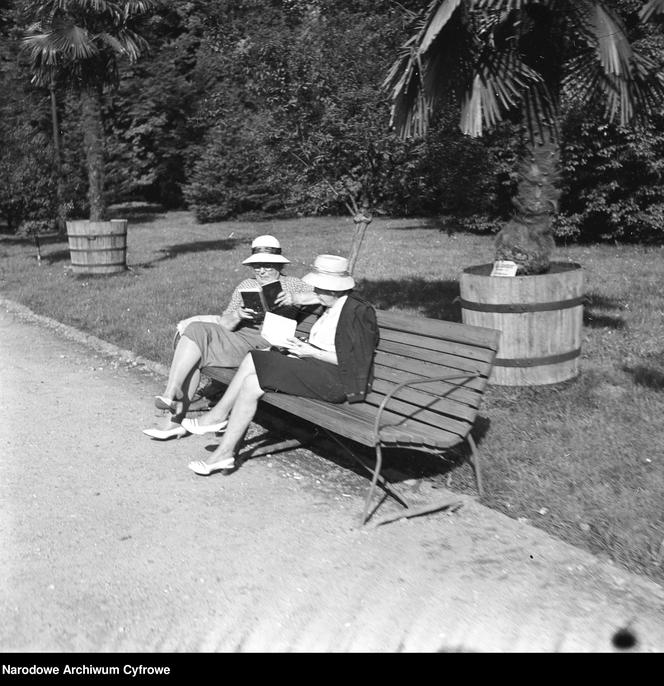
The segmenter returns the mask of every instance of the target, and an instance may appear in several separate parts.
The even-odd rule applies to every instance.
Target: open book
[[[256,314],[258,320],[262,319],[265,314],[269,309],[266,299],[261,288],[259,287],[248,289],[244,289],[240,291],[244,307],[253,310]]]
[[[260,322],[266,312],[275,312],[284,317],[296,319],[298,314],[299,310],[296,306],[281,306],[274,304],[278,295],[283,289],[279,280],[264,285],[262,288],[258,287],[240,290],[240,294],[245,308],[252,309],[258,313],[257,318]]]
[[[288,347],[288,338],[294,338],[297,324],[296,320],[288,318],[270,312],[266,312],[261,330],[261,334],[272,346],[281,347]]]

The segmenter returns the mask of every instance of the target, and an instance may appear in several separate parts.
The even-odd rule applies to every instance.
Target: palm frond
[[[640,10],[639,14],[640,20],[646,21],[650,19],[654,16],[663,12],[664,12],[664,0],[649,0],[644,7]]]
[[[87,32],[82,28],[70,25],[62,29],[25,37],[23,43],[33,59],[48,64],[54,63],[55,55],[61,54],[65,59],[78,60],[88,59],[97,53],[97,49]]]
[[[553,118],[554,108],[542,77],[535,71],[523,63],[515,51],[499,53],[487,50],[478,63],[471,89],[467,93],[462,106],[460,125],[462,132],[473,137],[481,136],[485,129],[491,129],[504,119],[508,112],[524,104],[528,105],[541,121]]]
[[[418,50],[420,54],[425,54],[429,49],[442,30],[447,26],[453,14],[463,0],[443,0],[434,12],[434,9],[437,2],[433,2],[429,7],[430,16],[426,18],[424,31],[418,46]]]
[[[423,18],[416,22],[415,31],[411,37],[402,47],[382,86],[391,92],[392,107],[391,124],[402,136],[422,135],[426,129],[435,102],[446,96],[459,79],[460,64],[472,64],[473,52],[468,43],[470,39],[467,29],[459,18],[462,7],[461,0],[435,0],[428,7]]]
[[[484,10],[495,12],[499,11],[505,13],[514,10],[520,10],[529,5],[549,5],[553,4],[551,0],[547,1],[548,0],[476,0],[473,4],[473,9]]]
[[[577,103],[604,102],[606,118],[623,126],[635,120],[639,121],[659,111],[664,103],[664,76],[658,66],[648,58],[638,53],[632,56],[629,73],[618,74],[608,73],[598,61],[591,50],[571,60],[564,81],[564,89]]]
[[[617,75],[628,74],[633,56],[632,48],[627,38],[626,31],[617,18],[598,2],[595,7],[594,18],[595,36],[599,58],[605,71],[609,74]]]
[[[101,44],[106,46],[112,50],[115,53],[119,55],[129,55],[129,51],[122,41],[117,37],[105,32],[100,32],[97,37]]]
[[[138,15],[145,14],[157,8],[161,4],[160,0],[130,0],[124,3],[124,8],[125,17],[128,17]]]

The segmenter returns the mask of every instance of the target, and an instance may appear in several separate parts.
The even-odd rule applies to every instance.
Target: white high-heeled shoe
[[[196,474],[207,476],[217,471],[228,470],[234,469],[235,465],[235,461],[234,458],[228,458],[225,460],[217,463],[209,464],[202,461],[193,461],[188,464],[188,468],[195,472]]]
[[[158,440],[167,440],[173,438],[178,439],[185,436],[189,433],[181,424],[168,429],[153,428],[143,429],[143,433],[152,438]]]
[[[181,424],[188,432],[197,435],[203,435],[207,433],[218,433],[224,431],[228,425],[228,420],[223,420],[219,423],[207,425],[201,425],[197,418],[190,419],[188,418],[184,418]]]

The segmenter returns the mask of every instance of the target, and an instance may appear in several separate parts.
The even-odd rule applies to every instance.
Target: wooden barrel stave
[[[583,272],[580,265],[569,263],[552,263],[552,270],[549,274],[521,277],[490,277],[491,265],[481,265],[464,270],[460,280],[461,302],[463,323],[489,327],[501,330],[500,346],[489,383],[499,385],[536,385],[556,383],[578,376],[583,316]],[[491,311],[493,307],[504,311]]]
[[[115,220],[94,222],[86,220],[67,221],[67,231],[73,272],[78,273],[103,274],[120,272],[126,270],[126,250],[127,220]]]

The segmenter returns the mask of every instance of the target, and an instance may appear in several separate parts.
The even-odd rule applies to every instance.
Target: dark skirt
[[[345,402],[346,396],[341,381],[337,365],[310,358],[302,358],[290,357],[274,351],[251,351],[260,387],[265,391],[279,392],[298,396],[323,400],[334,403]]]

